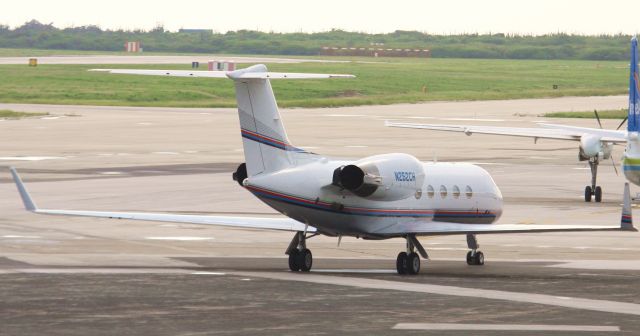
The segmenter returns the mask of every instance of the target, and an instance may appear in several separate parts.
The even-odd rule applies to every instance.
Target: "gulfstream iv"
[[[337,237],[349,236],[373,240],[400,238],[406,240],[406,248],[397,255],[397,272],[401,274],[417,274],[420,269],[420,257],[427,259],[428,255],[417,237],[432,235],[466,235],[469,251],[465,259],[469,265],[484,265],[484,256],[480,249],[475,235],[485,233],[616,230],[634,230],[630,218],[630,208],[626,207],[620,226],[494,224],[501,216],[503,205],[502,195],[492,178],[485,170],[475,165],[455,163],[426,163],[409,154],[399,153],[376,155],[356,160],[336,160],[295,147],[288,137],[270,83],[271,79],[346,78],[354,76],[344,75],[285,73],[268,72],[263,64],[231,72],[205,71],[200,72],[163,70],[100,70],[121,74],[191,77],[230,78],[235,85],[238,109],[240,132],[242,138],[245,162],[239,165],[233,176],[238,185],[282,214],[282,218],[267,218],[66,210],[38,209],[14,168],[12,173],[26,209],[39,214],[64,215],[172,222],[292,231],[294,236],[286,249],[291,271],[310,271],[314,260],[308,245],[308,239],[318,235]]]

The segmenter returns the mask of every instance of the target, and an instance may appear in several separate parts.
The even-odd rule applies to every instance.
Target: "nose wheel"
[[[476,238],[475,234],[467,234],[467,245],[470,250],[466,256],[466,261],[468,265],[480,266],[484,264],[484,254],[479,250],[479,245]]]
[[[466,260],[468,265],[470,265],[479,266],[484,265],[484,256],[482,252],[480,251],[472,251],[474,250],[467,252]]]

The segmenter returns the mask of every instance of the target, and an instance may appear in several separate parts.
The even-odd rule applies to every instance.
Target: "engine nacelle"
[[[599,159],[609,159],[611,155],[613,144],[603,144],[600,136],[588,134],[586,134],[580,137],[580,160],[587,160],[595,157],[599,157]]]
[[[340,167],[334,170],[333,179],[333,184],[350,191],[356,195],[367,199],[393,201],[403,199],[417,195],[417,191],[421,189],[425,176],[423,165],[418,159],[410,155],[397,153],[372,156],[357,161],[352,164]]]
[[[237,182],[240,186],[244,186],[243,183],[244,181],[248,176],[246,165],[246,163],[243,163],[238,166],[236,170],[232,175],[233,180]]]

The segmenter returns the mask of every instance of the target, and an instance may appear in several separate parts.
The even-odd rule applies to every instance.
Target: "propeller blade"
[[[628,119],[628,116],[625,116],[625,118],[623,120],[616,129],[617,130],[619,130],[624,124]]]
[[[601,130],[602,129],[603,129],[600,118],[599,117],[597,110],[594,109],[594,113],[596,117],[598,124]]]
[[[614,159],[612,155],[610,158],[611,158],[612,164],[614,169],[617,176],[619,176],[618,170]]]

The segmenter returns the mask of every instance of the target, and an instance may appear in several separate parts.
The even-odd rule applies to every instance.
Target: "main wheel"
[[[595,202],[601,202],[602,198],[602,188],[599,186],[598,185],[595,189]]]
[[[584,196],[585,202],[591,202],[592,193],[592,189],[591,186],[586,186],[585,189]]]
[[[420,259],[417,253],[410,253],[407,258],[407,272],[408,274],[415,275],[419,273],[420,269]]]
[[[308,249],[304,249],[299,253],[298,258],[298,265],[300,266],[300,270],[304,272],[308,272],[311,270],[312,266],[313,259],[311,251]]]
[[[482,252],[478,251],[477,251],[474,256],[474,265],[484,265],[484,256]]]
[[[474,265],[474,259],[472,253],[472,251],[468,251],[467,255],[466,256],[466,261],[468,265]]]
[[[401,275],[406,274],[408,270],[408,256],[406,252],[402,252],[398,254],[396,263],[397,269],[397,273]]]
[[[290,252],[289,257],[289,267],[291,271],[295,272],[300,271],[301,267],[300,268],[299,258],[299,254],[300,254],[298,250],[294,250]]]

